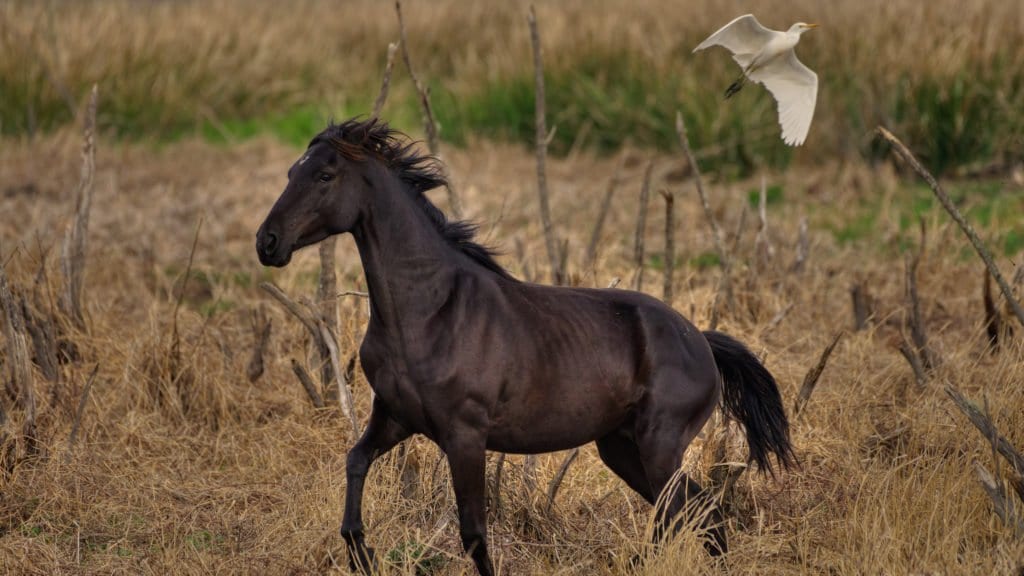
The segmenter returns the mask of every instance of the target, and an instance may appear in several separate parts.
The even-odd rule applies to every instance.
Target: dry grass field
[[[352,2],[351,20],[333,19],[322,1],[297,4],[334,35],[323,79],[307,66],[297,74],[317,88],[305,95],[277,73],[309,58],[301,20],[283,18],[270,3],[257,3],[237,30],[267,29],[267,35],[221,34],[207,23],[239,14],[238,4],[215,1],[204,15],[192,2],[153,2],[136,14],[113,0],[89,4],[13,3],[0,6],[0,38],[52,34],[56,67],[77,103],[89,81],[101,76],[97,155],[84,284],[84,329],[60,312],[61,244],[74,215],[82,146],[79,126],[59,121],[33,134],[5,125],[0,145],[0,260],[9,286],[34,319],[53,319],[61,363],[49,376],[37,354],[31,372],[37,429],[35,445],[23,436],[26,393],[13,387],[9,337],[0,339],[0,574],[348,574],[340,524],[351,430],[336,406],[315,409],[291,370],[293,358],[316,374],[309,335],[258,285],[272,281],[295,299],[316,297],[320,263],[315,249],[303,250],[286,269],[264,269],[254,255],[254,232],[281,191],[300,148],[268,136],[214,142],[198,129],[168,140],[145,131],[139,141],[119,132],[136,89],[146,92],[164,118],[245,107],[239,118],[322,101],[324,109],[366,112],[364,100],[338,103],[339,85],[375,91],[385,45],[397,35],[390,3]],[[828,110],[842,90],[826,87],[808,144],[785,169],[758,155],[747,172],[729,168],[730,152],[713,157],[704,184],[733,256],[734,303],[721,309],[718,327],[748,343],[779,380],[801,468],[772,477],[746,472],[727,496],[731,553],[713,561],[690,530],[655,552],[646,546],[651,509],[602,465],[593,446],[583,447],[549,509],[546,492],[565,454],[540,456],[535,491],[528,490],[521,456],[507,457],[488,514],[492,553],[500,574],[1024,574],[1024,536],[1000,520],[974,469],[979,463],[1009,485],[1014,474],[944,392],[952,384],[984,410],[1011,444],[1024,449],[1024,330],[995,297],[1002,323],[999,349],[989,350],[982,293],[984,268],[958,227],[902,165],[845,150],[877,146],[867,130],[882,120],[914,145],[913,122],[865,115],[859,132]],[[675,194],[675,308],[702,327],[708,326],[722,273],[687,163],[677,151],[632,145],[607,155],[571,145],[547,167],[555,227],[567,244],[570,282],[583,286],[633,285],[634,227],[643,172],[654,161],[652,189]],[[941,0],[927,5],[895,0],[872,5],[764,2],[771,24],[815,17],[837,31],[850,20],[866,27],[808,45],[823,49],[817,67],[854,83],[855,70],[879,69],[859,105],[870,108],[887,88],[882,69],[920,51],[930,53],[905,74],[939,79],[974,62],[1019,62],[1022,43],[956,41],[941,54],[930,36],[893,30],[907,14],[947,27],[976,22],[988,35],[1021,34],[1021,11],[1014,3],[980,1],[967,5]],[[450,477],[436,447],[419,437],[410,441],[407,461],[388,454],[372,470],[366,490],[367,538],[383,557],[387,574],[475,574],[461,552]],[[514,276],[548,282],[549,273],[538,209],[533,150],[469,132],[463,146],[444,144],[444,157],[466,213]],[[493,9],[447,0],[436,11],[410,2],[407,22],[426,76],[460,79],[452,94],[469,95],[481,85],[530,71],[521,4]],[[618,3],[540,3],[542,32],[553,75],[586,53],[609,54],[607,36],[659,63],[744,6],[696,1],[691,19],[677,6],[660,18],[664,0],[641,1],[627,24]],[[988,244],[1019,295],[1024,232],[1024,178],[1013,167],[1020,131],[971,121],[964,130],[999,133],[989,144],[1003,151],[983,157],[1001,167],[984,178],[943,178],[945,186]],[[919,255],[916,281],[924,327],[939,362],[922,386],[898,350],[908,317],[905,255]],[[707,485],[718,462],[744,462],[747,452],[740,433],[710,424],[686,454],[685,470]],[[665,270],[664,201],[655,192],[649,205],[643,290],[660,297]],[[343,361],[353,356],[368,318],[365,299],[339,296],[338,337]],[[620,163],[623,167],[593,265],[583,258],[605,189]],[[338,242],[338,291],[365,290],[353,241]],[[717,115],[720,90],[732,79],[723,57],[692,64],[712,78],[705,93],[708,119]],[[0,56],[0,88],[54,89],[42,70],[37,85],[7,52]],[[797,415],[792,408],[805,376],[839,331],[844,332],[807,404]],[[260,311],[272,322],[263,375],[252,382],[246,375],[256,342],[252,317]],[[399,123],[416,132],[416,110],[400,104],[411,91],[403,71],[397,71],[391,106]],[[164,77],[186,48],[210,51],[194,61],[196,79]],[[350,381],[359,418],[365,423],[372,393],[357,366]],[[722,133],[711,121],[694,130],[695,147],[710,151]],[[768,251],[758,237],[757,190],[766,182]],[[855,326],[851,289],[866,292],[870,317],[860,330]],[[215,95],[240,99],[251,90],[254,101],[218,110]],[[751,98],[745,111],[773,126],[772,114]],[[806,221],[807,255],[798,267],[801,221]],[[887,59],[873,58],[860,41],[884,46]],[[498,455],[489,457],[488,485],[497,484]],[[402,467],[413,476],[413,493],[402,494]],[[148,84],[129,56],[152,66]],[[1021,93],[998,89],[1000,107]],[[58,7],[46,27],[45,6]],[[447,209],[443,190],[431,197]],[[548,103],[553,125],[561,112]]]

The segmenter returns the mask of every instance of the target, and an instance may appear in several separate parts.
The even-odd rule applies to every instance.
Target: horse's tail
[[[757,463],[759,470],[773,472],[769,455],[774,454],[782,468],[787,469],[794,465],[795,459],[789,435],[789,426],[778,387],[773,376],[744,344],[726,334],[715,331],[704,331],[704,335],[710,346],[717,366],[723,380],[723,403],[726,414],[744,425],[751,460]]]

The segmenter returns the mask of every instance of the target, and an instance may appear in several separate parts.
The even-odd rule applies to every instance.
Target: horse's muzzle
[[[265,266],[269,266],[282,267],[289,263],[291,256],[291,250],[283,246],[278,234],[268,231],[261,227],[257,234],[256,245],[256,249],[260,262]]]

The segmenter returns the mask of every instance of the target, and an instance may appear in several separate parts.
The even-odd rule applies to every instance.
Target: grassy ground
[[[1024,10],[1020,3],[995,0],[917,2],[912,0],[880,0],[832,2],[764,0],[753,7],[732,2],[655,0],[633,2],[573,0],[537,3],[547,71],[549,124],[557,126],[552,146],[557,154],[582,146],[608,152],[626,143],[665,150],[674,146],[673,119],[677,108],[685,114],[696,146],[717,151],[707,162],[746,176],[757,167],[818,162],[825,158],[878,157],[882,152],[869,136],[872,128],[882,122],[906,139],[937,170],[1021,161],[1024,96]],[[392,4],[370,0],[304,0],[298,3],[215,1],[61,3],[8,1],[0,9],[0,135],[25,135],[67,124],[92,82],[99,82],[104,101],[101,124],[108,133],[143,141],[164,141],[197,132],[228,141],[267,131],[296,144],[327,117],[366,113],[376,92],[387,44],[399,37]],[[415,64],[431,87],[444,139],[463,146],[479,136],[522,142],[532,141],[532,70],[525,17],[527,2],[477,3],[462,0],[405,3],[409,39]],[[738,72],[724,52],[691,54],[692,47],[712,31],[745,10],[755,10],[766,25],[781,29],[798,20],[822,22],[822,27],[802,39],[800,57],[820,73],[821,88],[816,116],[806,148],[794,151],[778,142],[773,100],[761,89],[749,89],[726,105],[720,95]],[[401,128],[418,128],[415,97],[404,74],[398,74],[389,115]]]
[[[347,573],[337,529],[342,510],[345,452],[353,441],[336,410],[313,410],[290,370],[292,357],[306,363],[309,351],[303,329],[255,287],[269,278],[294,296],[315,295],[318,262],[315,251],[304,251],[284,270],[263,270],[253,254],[253,232],[280,191],[296,150],[263,138],[227,148],[190,138],[162,149],[101,141],[85,291],[89,331],[66,333],[77,352],[54,383],[35,372],[42,456],[21,459],[23,444],[6,445],[8,467],[0,476],[0,572],[15,574],[96,573]],[[1018,447],[1024,446],[1021,339],[1011,337],[997,354],[986,352],[981,299],[981,265],[962,249],[967,243],[921,189],[896,179],[890,168],[847,163],[785,173],[763,172],[772,190],[767,214],[774,255],[764,263],[755,248],[756,215],[738,223],[760,181],[710,182],[713,207],[738,255],[736,306],[724,313],[721,328],[749,343],[776,375],[789,408],[806,373],[836,330],[847,330],[807,407],[792,423],[801,468],[774,479],[744,474],[729,505],[732,552],[717,564],[708,559],[690,531],[649,559],[640,574],[1018,574],[1024,567],[1024,543],[999,522],[972,470],[975,461],[997,470],[990,448],[942,393],[944,383],[953,383],[989,410],[1000,429]],[[641,553],[651,511],[601,464],[590,445],[571,469],[551,511],[543,494],[563,455],[541,457],[538,493],[525,491],[520,457],[510,457],[489,516],[494,555],[502,574],[628,574],[630,557]],[[0,253],[13,287],[45,310],[61,279],[56,261],[78,171],[78,137],[66,131],[28,143],[0,142]],[[416,495],[400,495],[398,460],[387,456],[373,469],[367,491],[368,537],[388,559],[387,573],[467,574],[473,566],[460,555],[455,510],[447,470],[433,444],[412,441]],[[532,155],[512,146],[481,143],[473,151],[445,150],[453,177],[470,216],[483,222],[482,236],[507,252],[500,260],[518,276],[548,273],[536,207]],[[614,162],[583,153],[549,167],[556,227],[569,242],[571,276],[578,285],[605,285],[616,275],[631,283],[633,223],[645,155],[631,153],[593,269],[582,269],[582,254]],[[720,273],[693,188],[677,157],[656,157],[654,187],[677,193],[679,262],[673,306],[706,327]],[[999,263],[1011,277],[1020,254],[1020,182],[950,184],[987,240],[1001,246]],[[895,347],[905,309],[902,252],[919,247],[918,213],[928,228],[918,279],[925,322],[942,363],[928,386],[919,389]],[[663,205],[656,196],[650,213],[645,291],[661,295]],[[263,377],[252,384],[244,376],[253,344],[249,317],[262,307],[273,321]],[[364,301],[340,299],[342,354],[351,355],[367,320]],[[178,367],[169,363],[175,303],[198,220],[204,221],[177,324],[182,340]],[[857,282],[867,287],[876,315],[867,330],[853,332],[849,290]],[[706,482],[717,436],[703,435],[688,452],[686,470]],[[353,244],[344,239],[337,260],[340,289],[360,289],[362,280]],[[75,448],[69,448],[70,427],[85,381],[95,365],[98,369]],[[810,254],[803,272],[791,272],[800,217],[809,220]],[[10,418],[5,430],[17,438],[23,415],[10,391],[0,395]],[[359,416],[366,419],[371,393],[358,369],[353,385]],[[727,436],[727,460],[743,461],[747,450],[737,435]]]
[[[712,206],[735,256],[736,303],[722,313],[720,328],[747,342],[778,378],[787,407],[833,334],[846,330],[807,407],[792,420],[794,441],[802,467],[774,478],[743,474],[728,504],[732,553],[711,562],[690,530],[655,554],[644,546],[651,511],[601,464],[592,445],[584,448],[549,511],[544,493],[564,455],[541,456],[537,492],[525,489],[521,457],[509,457],[489,512],[493,553],[501,574],[1023,574],[1024,542],[999,521],[974,474],[975,462],[1010,477],[942,390],[951,383],[987,409],[1004,435],[1024,449],[1024,397],[1020,327],[989,354],[983,321],[981,264],[925,187],[900,178],[869,131],[879,122],[888,125],[937,171],[989,174],[985,179],[946,179],[951,194],[991,246],[1019,293],[1024,235],[1024,176],[1019,169],[1024,101],[1024,5],[996,1],[759,2],[570,0],[537,3],[547,69],[549,125],[556,126],[549,174],[555,227],[568,244],[571,281],[587,287],[634,281],[633,230],[642,171],[649,157],[655,160],[653,188],[677,194],[675,309],[707,327],[721,272],[690,178],[673,145],[672,118],[681,108],[705,168]],[[300,253],[286,270],[263,269],[254,257],[254,231],[283,187],[286,169],[327,117],[366,113],[375,94],[387,44],[398,37],[392,6],[378,1],[32,2],[0,3],[0,260],[16,294],[37,314],[57,320],[68,358],[53,382],[33,368],[41,452],[29,457],[20,432],[26,413],[10,385],[7,339],[0,336],[0,403],[9,421],[0,423],[0,574],[347,573],[339,534],[346,452],[354,440],[336,409],[313,409],[290,369],[293,358],[308,365],[312,352],[303,328],[257,288],[268,279],[295,297],[315,295],[319,264],[315,250]],[[492,3],[408,1],[404,7],[414,62],[431,86],[453,182],[486,241],[504,250],[500,261],[519,277],[548,280],[531,153],[533,100],[525,2]],[[400,460],[388,455],[375,467],[367,486],[368,539],[387,558],[386,573],[470,574],[473,566],[461,556],[449,476],[435,446],[419,438],[409,445],[416,494],[400,494]],[[822,76],[818,108],[807,146],[794,150],[779,142],[772,101],[763,91],[748,89],[725,106],[719,95],[736,74],[725,53],[689,53],[714,28],[750,9],[772,28],[802,20],[824,24],[801,42],[801,57]],[[100,83],[100,140],[85,287],[86,330],[73,330],[55,307],[62,281],[58,259],[79,173],[80,136],[70,124],[92,82]],[[942,363],[922,389],[896,349],[906,312],[903,257],[921,250],[918,282],[925,325]],[[689,450],[684,469],[706,483],[722,441],[728,462],[746,459],[741,435],[709,429]],[[660,296],[665,266],[663,200],[653,194],[648,222],[644,290]],[[621,157],[625,166],[594,265],[584,266],[584,255],[603,192]],[[355,351],[367,321],[365,301],[342,296],[338,321],[343,356]],[[420,115],[406,75],[399,71],[385,117],[417,134]],[[273,321],[264,375],[250,383],[245,372],[255,342],[250,319],[260,309]],[[344,238],[337,255],[340,290],[365,289],[354,245]],[[768,184],[769,258],[755,242],[760,177]],[[853,331],[850,289],[864,287],[874,315],[866,330]],[[369,414],[370,390],[358,369],[352,385],[361,421]],[[801,219],[808,221],[809,256],[802,272],[793,269]],[[96,369],[75,446],[69,439],[84,386]],[[185,280],[192,239],[201,220],[193,267]],[[638,571],[628,563],[637,553],[650,556]]]

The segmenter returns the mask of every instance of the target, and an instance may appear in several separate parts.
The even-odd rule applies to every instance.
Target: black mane
[[[338,124],[332,122],[310,142],[309,147],[320,141],[329,142],[339,154],[351,160],[362,161],[369,156],[385,163],[400,179],[445,240],[458,250],[482,266],[506,278],[512,278],[508,272],[494,260],[495,251],[474,241],[478,228],[476,224],[463,220],[449,220],[446,215],[429,200],[425,193],[433,189],[448,185],[443,165],[437,157],[417,151],[415,143],[401,140],[405,135],[376,118],[361,120],[353,118]]]

